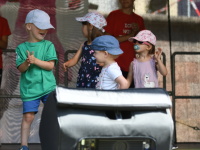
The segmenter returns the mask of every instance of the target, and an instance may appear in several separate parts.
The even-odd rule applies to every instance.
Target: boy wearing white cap
[[[101,72],[99,76],[98,82],[96,86],[96,89],[111,90],[120,89],[124,89],[128,88],[128,84],[127,81],[122,74],[120,68],[115,60],[118,56],[122,54],[123,52],[120,48],[118,40],[114,37],[110,35],[104,35],[94,39],[94,40],[92,43],[92,47],[95,51],[94,55],[96,59],[97,63],[102,63],[104,64]]]
[[[127,78],[129,85],[129,87],[132,82],[132,80],[134,80],[135,88],[153,88],[158,87],[158,81],[157,70],[162,74],[160,75],[166,76],[167,74],[167,70],[161,60],[162,49],[158,47],[158,51],[155,51],[156,39],[156,37],[151,31],[147,30],[142,30],[134,37],[129,38],[129,42],[134,42],[134,49],[136,52],[136,59],[133,60],[130,65],[129,70],[128,76]]]
[[[51,24],[49,15],[45,12],[41,10],[36,9],[29,12],[26,17],[25,26],[27,31],[29,35],[28,41],[21,44],[16,48],[16,65],[17,69],[21,72],[20,83],[20,92],[21,98],[23,102],[23,117],[21,127],[21,148],[18,150],[29,150],[28,145],[28,138],[30,134],[30,128],[35,115],[38,111],[39,104],[41,100],[44,104],[48,97],[49,93],[55,89],[56,85],[56,81],[52,70],[53,70],[54,66],[58,59],[56,53],[55,48],[52,42],[43,39],[50,28],[55,28]]]

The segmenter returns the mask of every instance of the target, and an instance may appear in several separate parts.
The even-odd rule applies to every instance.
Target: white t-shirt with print
[[[115,63],[113,63],[106,67],[102,68],[101,72],[99,76],[97,86],[96,84],[96,89],[111,90],[118,89],[118,83],[114,80],[118,77],[122,75],[121,69],[120,68],[117,63],[116,61]]]

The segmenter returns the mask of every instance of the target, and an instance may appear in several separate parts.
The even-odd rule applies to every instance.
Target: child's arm
[[[82,48],[84,44],[85,43],[82,43],[79,48],[77,52],[76,53],[73,58],[67,61],[63,64],[64,71],[68,71],[67,70],[68,67],[72,67],[72,66],[76,65],[80,58],[82,53]]]
[[[0,43],[0,48],[2,49],[6,49],[8,44],[8,36],[1,36]]]
[[[128,86],[129,88],[131,84],[133,79],[133,62],[131,62],[129,68],[128,76],[127,77]]]
[[[36,65],[41,68],[45,70],[52,70],[54,68],[55,60],[45,61],[43,61],[35,57],[33,52],[32,51],[31,55],[29,51],[27,51],[28,54],[27,61],[29,64],[32,64]]]
[[[29,51],[27,51],[28,56],[26,60],[26,61],[19,66],[18,69],[20,72],[24,72],[29,68],[30,64],[34,64],[38,66],[43,69],[48,70],[52,70],[54,67],[55,62],[54,60],[48,61],[44,61],[40,60],[35,57],[33,52],[32,51],[31,55]]]
[[[119,86],[118,89],[125,89],[129,88],[127,80],[125,79],[123,75],[122,75],[118,77],[114,80],[118,83]]]
[[[24,72],[29,68],[30,64],[27,60],[25,62],[20,65],[17,69],[21,72]]]
[[[129,41],[127,40],[131,37],[133,37],[139,32],[139,28],[138,24],[134,23],[132,23],[132,29],[130,33],[125,35],[122,35],[115,37],[119,42]],[[105,35],[112,35],[110,33],[106,32],[105,31]]]
[[[161,60],[162,49],[160,48],[157,49],[159,50],[155,52],[155,58],[157,62],[156,66],[158,71],[162,74],[160,75],[166,76],[168,72],[167,73],[167,69]]]

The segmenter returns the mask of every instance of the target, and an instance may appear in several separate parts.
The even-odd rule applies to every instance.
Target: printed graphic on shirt
[[[139,27],[137,23],[125,23],[125,25],[123,31],[124,34],[130,34],[133,30],[135,32],[139,30]]]
[[[147,72],[144,76],[144,87],[149,88],[154,88],[155,86],[155,82],[150,81],[150,74],[148,73]]]

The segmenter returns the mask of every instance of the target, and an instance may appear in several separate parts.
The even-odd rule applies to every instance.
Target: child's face
[[[88,23],[86,22],[82,22],[82,32],[84,37],[87,38],[88,38]]]
[[[46,35],[48,31],[48,29],[43,30],[38,28],[33,24],[30,24],[30,23],[26,25],[26,27],[29,32],[30,37],[29,38],[29,42],[38,42],[42,40],[43,40]]]
[[[95,50],[94,55],[94,56],[96,59],[96,63],[105,63],[105,51],[101,51]]]
[[[151,48],[151,44],[150,44],[147,42],[142,42],[135,40],[134,41],[134,45],[135,43],[134,49],[136,50],[136,51],[137,53],[149,51]],[[135,49],[135,46],[136,48],[138,49]]]

